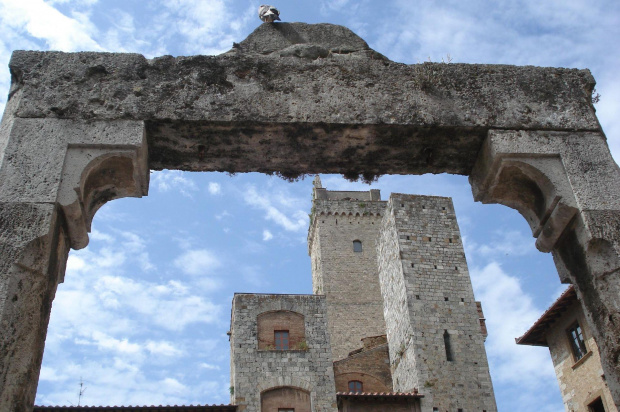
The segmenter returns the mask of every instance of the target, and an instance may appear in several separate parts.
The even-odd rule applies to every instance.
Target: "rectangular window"
[[[348,386],[349,388],[349,392],[358,393],[362,393],[363,391],[363,385],[361,381],[349,381]]]
[[[605,409],[601,398],[599,396],[597,399],[588,405],[588,408],[589,412],[605,412]]]
[[[278,350],[289,350],[289,331],[275,331],[275,349]]]
[[[574,323],[567,331],[569,338],[573,354],[576,361],[580,360],[587,352],[583,335],[581,327],[578,323]]]
[[[353,251],[357,253],[363,252],[362,251],[362,242],[358,240],[354,240],[356,241],[353,241]]]
[[[279,407],[278,412],[293,412],[295,411],[294,408],[280,408]]]
[[[443,335],[445,348],[446,358],[447,361],[453,361],[453,357],[449,333],[445,330]]]

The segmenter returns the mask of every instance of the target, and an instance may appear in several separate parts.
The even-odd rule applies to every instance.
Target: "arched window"
[[[302,389],[291,387],[281,387],[268,390],[262,393],[261,394],[261,406],[260,410],[264,412],[310,412],[311,410],[310,393]]]
[[[361,381],[349,381],[348,385],[349,389],[349,392],[358,393],[364,392],[363,391],[363,385]]]
[[[354,240],[353,243],[353,251],[356,252],[362,252],[362,242],[358,240]]]

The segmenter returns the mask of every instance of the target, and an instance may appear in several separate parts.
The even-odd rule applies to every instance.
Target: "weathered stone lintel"
[[[219,56],[165,57],[148,60],[137,54],[37,52],[15,51],[9,64],[13,75],[13,90],[20,90],[23,95],[16,112],[16,116],[40,118],[167,120],[234,122],[359,124],[373,125],[386,124],[426,127],[480,127],[509,129],[600,130],[591,101],[594,80],[588,70],[507,66],[430,63],[407,65],[368,55],[331,53],[325,58],[282,57],[249,48],[240,48]],[[337,44],[330,44],[326,50],[337,50]]]

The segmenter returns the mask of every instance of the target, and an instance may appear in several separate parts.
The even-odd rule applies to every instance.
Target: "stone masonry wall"
[[[261,393],[274,388],[288,387],[297,388],[310,393],[311,407],[312,412],[336,412],[335,387],[329,335],[327,334],[326,303],[324,296],[310,295],[285,295],[237,294],[233,297],[231,320],[231,403],[239,405],[239,411],[252,412],[260,412]],[[308,348],[304,350],[259,350],[257,335],[257,316],[262,313],[282,310],[296,312],[303,315],[305,323],[305,338]]]
[[[574,412],[589,412],[588,405],[600,396],[607,412],[617,412],[618,410],[615,406],[608,387],[604,379],[598,349],[579,303],[577,301],[563,313],[561,318],[553,324],[546,336],[566,410]],[[578,361],[574,359],[570,346],[567,330],[576,320],[581,327],[588,353]]]
[[[381,289],[386,303],[385,314],[395,390],[410,390],[417,386],[424,396],[421,409],[425,412],[436,406],[439,410],[496,411],[496,407],[478,314],[453,206],[450,198],[392,194],[382,226],[379,248]],[[452,360],[448,360],[445,342],[449,340]]]
[[[422,386],[426,380],[426,375],[421,375],[424,371],[417,368],[415,355],[412,344],[412,339],[414,332],[408,308],[407,289],[399,249],[398,237],[392,203],[388,202],[384,217],[381,223],[380,235],[377,241],[378,266],[384,307],[384,312],[389,349],[394,392],[411,392],[415,388],[424,393],[428,392]]]
[[[333,360],[344,359],[352,351],[358,349],[362,346],[361,338],[385,334],[385,324],[383,318],[383,306],[378,277],[376,250],[375,244],[386,202],[376,201],[344,200],[326,200],[314,199],[312,221],[309,233],[309,249],[312,259],[313,287],[314,293],[326,294],[328,324],[331,342]],[[362,241],[362,252],[353,252],[353,240]]]

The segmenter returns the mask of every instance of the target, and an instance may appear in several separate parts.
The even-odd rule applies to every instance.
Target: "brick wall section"
[[[377,336],[372,336],[366,337],[362,339],[363,346],[363,350],[371,349],[372,348],[377,346],[382,345],[387,343],[387,336],[385,335],[379,335]]]
[[[260,412],[260,394],[268,390],[280,387],[293,387],[309,392],[312,406],[312,412],[336,412],[336,400],[330,342],[327,332],[326,309],[326,301],[324,296],[310,295],[283,295],[235,294],[232,304],[230,341],[231,349],[231,403],[239,405],[239,411]],[[259,314],[274,311],[291,311],[304,315],[305,339],[308,346],[308,350],[298,350],[282,351],[258,349],[258,330],[257,319]]]
[[[564,403],[567,410],[577,412],[589,412],[587,405],[598,397],[602,398],[606,412],[618,412],[611,397],[611,394],[602,376],[603,375],[598,348],[590,331],[579,302],[575,302],[564,313],[550,328],[546,336],[555,370],[559,383]],[[580,361],[575,362],[570,346],[570,342],[566,331],[576,320],[581,327],[588,352]]]
[[[478,314],[481,332],[485,340],[488,335],[488,331],[486,325],[486,319],[485,319],[483,311],[481,302],[477,301],[478,302],[475,302]]]
[[[334,362],[334,373],[337,392],[349,392],[348,381],[355,380],[362,382],[364,392],[392,392],[392,380],[389,362],[389,355],[387,342],[352,354],[348,357],[342,360]]]
[[[394,391],[410,391],[416,386],[425,397],[422,401],[422,411],[430,411],[436,406],[441,411],[463,409],[467,411],[497,411],[496,407],[478,314],[453,206],[450,198],[392,194],[382,224],[382,231],[378,247],[380,260],[379,265],[381,286],[384,299],[387,330],[393,373]],[[444,342],[444,331],[448,333],[454,360],[448,362]]]
[[[257,318],[258,349],[261,350],[275,349],[275,331],[281,331],[285,330],[289,332],[289,349],[304,349],[305,339],[305,327],[304,316],[298,313],[290,311],[273,311],[259,314]]]
[[[383,307],[378,276],[376,246],[380,223],[387,202],[363,200],[327,200],[315,199],[313,203],[313,215],[308,238],[312,265],[313,287],[314,293],[325,294],[327,299],[328,325],[331,338],[333,360],[343,359],[352,351],[360,347],[362,338],[385,334],[385,323],[383,317]],[[353,240],[360,240],[364,250],[359,254],[353,251]],[[339,192],[327,192],[328,196]]]
[[[311,412],[310,393],[294,388],[277,388],[263,393],[261,397],[261,412],[277,412],[281,408],[294,409],[295,412]]]

